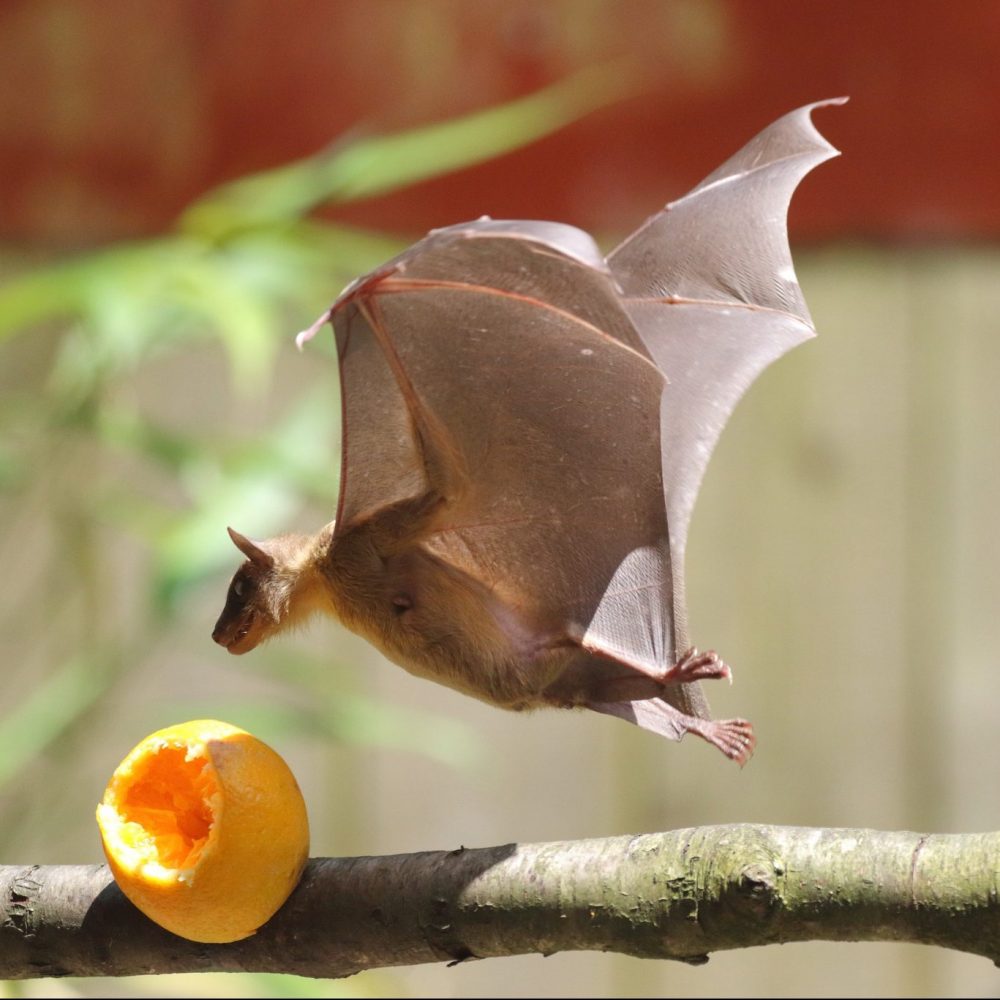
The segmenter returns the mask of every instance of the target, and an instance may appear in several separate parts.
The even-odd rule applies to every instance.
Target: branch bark
[[[704,963],[712,951],[794,941],[903,941],[937,945],[1000,960],[1000,833],[935,835],[901,832],[734,825],[596,840],[310,861],[300,884],[282,910],[252,938],[230,945],[202,945],[176,938],[144,918],[119,892],[105,866],[0,866],[0,978],[144,974],[189,971],[268,971],[334,978],[378,967],[571,950],[617,951],[635,956]]]

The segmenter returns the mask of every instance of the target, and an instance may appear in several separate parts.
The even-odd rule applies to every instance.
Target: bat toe
[[[753,755],[756,745],[756,739],[751,722],[743,719],[717,720],[692,719],[688,720],[687,729],[715,746],[730,759],[739,764],[742,769]]]
[[[689,683],[701,680],[726,679],[732,684],[732,670],[718,655],[713,649],[703,653],[692,647],[683,653],[675,665],[668,670],[664,676],[664,683]]]

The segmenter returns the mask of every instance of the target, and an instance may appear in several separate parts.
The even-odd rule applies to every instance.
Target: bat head
[[[312,569],[313,539],[308,536],[286,535],[262,542],[253,541],[229,527],[229,535],[238,549],[247,557],[233,577],[228,590],[225,605],[212,633],[213,640],[234,654],[243,654],[302,617],[304,612],[314,609],[306,593],[314,590],[318,574],[306,571]]]

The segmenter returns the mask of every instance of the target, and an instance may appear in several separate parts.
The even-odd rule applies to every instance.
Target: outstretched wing
[[[553,223],[480,221],[432,233],[400,257],[349,288],[332,310],[341,363],[345,424],[345,459],[337,533],[346,531],[396,504],[441,496],[445,501],[420,543],[425,551],[483,586],[537,635],[575,638],[624,664],[652,670],[672,664],[672,585],[660,461],[660,402],[665,382],[622,306],[620,291],[591,238],[578,230]]]
[[[845,102],[839,98],[800,108],[774,122],[685,196],[651,218],[606,258],[625,294],[627,310],[652,358],[667,376],[661,407],[662,472],[674,576],[674,617],[677,645],[686,645],[683,582],[683,562],[690,515],[709,457],[738,399],[765,367],[815,332],[793,268],[787,237],[787,209],[796,186],[812,168],[838,153],[812,126],[812,109]]]
[[[660,677],[687,645],[682,572],[690,512],[711,451],[736,401],[764,367],[814,331],[791,265],[785,218],[792,191],[807,171],[836,152],[816,133],[809,118],[812,105],[778,120],[689,194],[655,216],[604,260],[587,234],[555,223],[480,221],[437,231],[346,290],[331,310],[338,346],[344,414],[344,462],[336,527],[338,536],[377,520],[399,527],[399,546],[414,545],[453,579],[468,580],[500,625],[538,642],[574,640],[591,655],[578,658],[561,681],[591,688],[591,706],[672,736],[695,730],[722,746],[718,732],[693,728],[690,716],[709,717],[697,683],[669,686],[662,696],[685,716],[631,702],[606,702],[587,671],[617,682],[623,669]],[[739,721],[717,725],[740,744],[729,755],[746,755],[748,727]]]

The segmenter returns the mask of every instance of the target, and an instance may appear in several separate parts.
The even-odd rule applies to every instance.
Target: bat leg
[[[594,711],[619,718],[673,740],[679,740],[687,733],[693,733],[717,748],[730,759],[735,761],[742,767],[748,762],[756,747],[756,739],[751,722],[741,719],[719,720],[707,720],[685,715],[660,698],[631,701],[603,702],[594,701],[586,703],[586,707]]]
[[[732,682],[732,670],[713,649],[703,653],[693,647],[686,650],[672,666],[659,666],[637,660],[624,659],[619,651],[585,640],[579,644],[588,652],[604,659],[627,665],[630,673],[624,676],[606,675],[602,684],[604,700],[614,701],[652,696],[655,692],[651,690],[646,694],[652,684],[658,687],[724,678]]]

